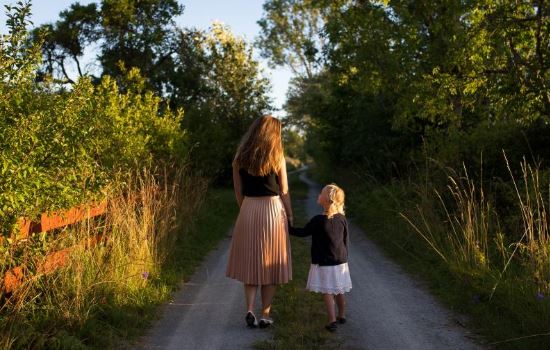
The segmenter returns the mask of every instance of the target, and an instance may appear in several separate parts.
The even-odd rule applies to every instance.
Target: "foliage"
[[[35,33],[45,33],[45,44],[43,45],[44,61],[43,73],[55,76],[59,82],[74,84],[76,80],[69,75],[70,61],[75,64],[79,77],[91,75],[96,72],[87,71],[80,62],[86,47],[96,45],[99,49],[98,60],[101,67],[101,74],[119,77],[124,75],[124,71],[120,69],[120,61],[127,67],[138,67],[146,79],[147,87],[160,91],[166,88],[166,73],[174,68],[172,56],[176,47],[174,18],[182,13],[183,9],[175,0],[163,1],[156,0],[142,1],[130,0],[120,1],[104,0],[99,4],[93,2],[87,5],[76,3],[60,13],[60,18],[55,24],[46,24],[36,29]]]
[[[290,167],[296,168],[300,166],[307,161],[307,154],[305,148],[305,142],[304,137],[300,134],[298,130],[291,128],[284,128],[282,133],[282,137],[284,146],[285,154],[285,158],[287,162],[287,169],[291,171]]]
[[[374,175],[386,179],[406,173],[411,152],[415,153],[422,143],[457,132],[468,134],[480,125],[490,128],[502,124],[528,133],[549,122],[548,50],[550,11],[547,4],[538,2],[450,1],[328,1],[311,2],[302,1],[269,1],[262,21],[263,41],[277,35],[270,43],[259,42],[264,51],[269,53],[284,52],[296,46],[297,39],[311,36],[311,30],[301,26],[294,26],[292,20],[301,14],[306,19],[315,16],[320,23],[314,34],[323,36],[324,49],[316,60],[321,65],[316,73],[308,76],[298,75],[294,79],[287,106],[292,122],[307,127],[309,138],[320,159],[324,158],[336,163],[367,165]],[[541,148],[531,149],[536,158],[548,144],[540,144]],[[289,60],[277,59],[273,63],[290,65]],[[470,147],[478,152],[476,143]],[[384,168],[378,164],[391,164]]]
[[[23,216],[34,217],[41,212],[69,207],[100,195],[100,191],[111,179],[115,171],[122,168],[128,169],[137,165],[143,166],[156,160],[172,158],[182,160],[186,158],[185,136],[180,127],[182,111],[174,113],[167,109],[160,111],[161,98],[142,89],[143,83],[138,71],[134,69],[126,72],[127,92],[121,93],[117,83],[106,75],[98,85],[93,85],[89,79],[80,79],[70,91],[58,92],[51,80],[35,83],[36,69],[40,59],[39,43],[31,43],[25,26],[30,5],[22,4],[11,11],[10,35],[0,43],[2,67],[0,73],[4,78],[0,84],[1,93],[0,106],[0,174],[0,215],[2,219],[2,234],[9,234],[17,218]]]
[[[226,178],[230,172],[230,161],[239,139],[252,120],[270,110],[270,102],[268,98],[269,82],[262,76],[258,63],[253,57],[252,48],[241,38],[235,37],[227,26],[215,22],[208,31],[175,27],[174,18],[184,11],[175,0],[125,1],[102,0],[99,4],[93,3],[86,6],[75,4],[60,14],[60,19],[54,24],[49,24],[37,29],[35,33],[45,33],[43,74],[55,77],[57,82],[74,84],[74,80],[67,73],[72,60],[80,76],[95,73],[83,70],[80,63],[86,46],[98,46],[100,50],[96,64],[101,68],[100,74],[108,74],[118,81],[121,88],[126,88],[125,71],[136,67],[143,73],[145,87],[154,91],[163,98],[163,105],[174,109],[183,108],[186,112],[186,118],[183,124],[190,137],[193,165],[201,171],[215,177]],[[97,83],[100,78],[94,77],[93,81]]]
[[[287,65],[297,75],[310,78],[316,73],[319,67],[319,60],[324,47],[325,41],[321,34],[321,28],[323,21],[322,7],[316,5],[316,1],[268,0],[263,3],[264,17],[258,21],[262,31],[256,43],[261,49],[262,56],[268,59],[274,65]]]
[[[189,52],[198,53],[198,64],[204,70],[200,72],[199,83],[192,88],[200,95],[195,98],[193,104],[180,101],[184,105],[189,106],[186,110],[187,115],[185,125],[191,132],[191,141],[193,145],[192,160],[199,168],[211,175],[226,179],[230,176],[230,165],[239,140],[254,119],[266,113],[270,108],[270,101],[267,96],[269,89],[269,82],[261,73],[258,62],[253,59],[253,50],[243,39],[233,35],[227,26],[220,23],[214,23],[208,32],[195,32],[191,48],[183,44],[178,53],[178,61],[189,60],[184,55]],[[189,84],[182,80],[180,84]],[[173,102],[179,103],[180,99]]]

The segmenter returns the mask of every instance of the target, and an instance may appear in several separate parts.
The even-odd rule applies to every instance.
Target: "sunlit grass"
[[[144,172],[125,179],[124,190],[113,189],[108,213],[103,219],[87,221],[58,234],[56,240],[50,243],[52,247],[73,246],[67,265],[51,273],[34,273],[11,297],[3,299],[0,311],[0,349],[21,348],[110,348],[139,334],[154,318],[157,305],[166,301],[184,278],[188,278],[206,255],[228,231],[237,209],[232,191],[227,189],[212,189],[206,194],[206,181],[181,172],[164,177],[152,176],[150,172]],[[41,255],[37,253],[25,262],[31,272],[39,264]],[[90,238],[98,239],[96,244],[82,244]]]

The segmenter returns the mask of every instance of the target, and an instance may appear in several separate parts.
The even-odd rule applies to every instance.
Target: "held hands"
[[[293,216],[288,216],[287,218],[289,226],[293,226]]]

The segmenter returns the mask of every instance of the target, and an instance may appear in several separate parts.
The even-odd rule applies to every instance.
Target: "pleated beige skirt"
[[[286,212],[279,196],[267,196],[263,197],[244,197],[234,228],[227,267],[226,276],[240,281],[246,284],[257,285],[267,285],[287,283],[292,277],[291,253]]]

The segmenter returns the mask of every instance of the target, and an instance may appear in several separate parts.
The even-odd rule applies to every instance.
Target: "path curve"
[[[162,317],[153,326],[141,341],[139,349],[188,350],[213,350],[224,349],[231,350],[252,349],[252,344],[257,341],[270,338],[271,334],[268,330],[258,329],[247,329],[245,323],[245,304],[243,287],[241,283],[225,277],[225,273],[230,243],[230,237],[225,237],[216,249],[209,253],[204,263],[173,297],[173,301],[163,306]],[[260,305],[258,299],[255,305]]]
[[[439,304],[420,284],[416,282],[397,265],[386,257],[374,243],[370,241],[362,230],[350,222],[350,230],[349,265],[353,287],[347,298],[348,310],[347,315],[349,322],[338,328],[338,335],[347,347],[354,349],[382,350],[405,349],[409,350],[448,349],[483,349],[474,340],[472,333],[458,325],[456,316]],[[319,213],[320,208],[316,201],[317,196],[321,189],[319,185],[307,178],[306,173],[302,173],[299,178],[309,186],[306,212],[309,218]]]

